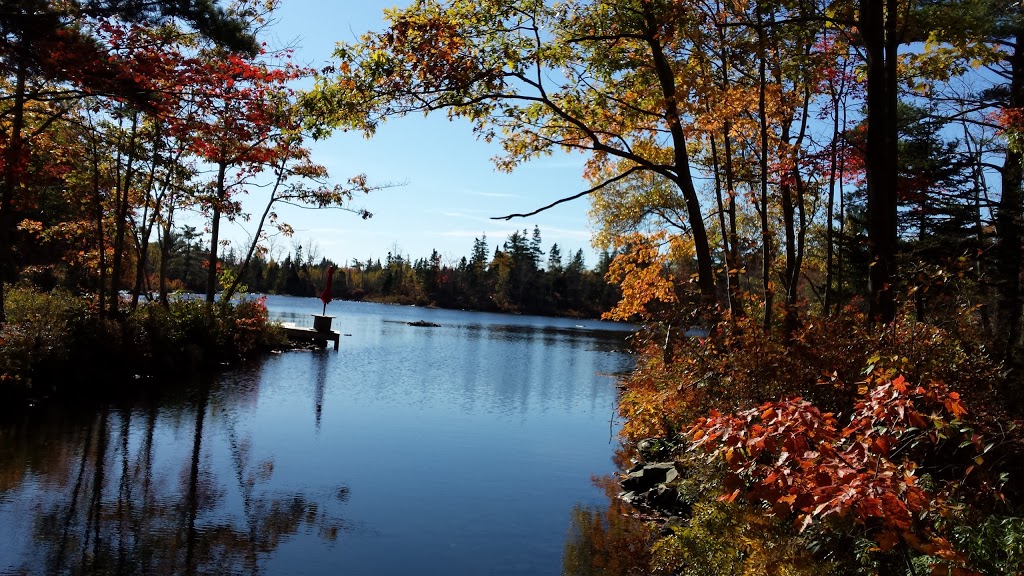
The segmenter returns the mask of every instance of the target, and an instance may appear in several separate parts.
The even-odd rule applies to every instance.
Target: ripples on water
[[[613,472],[610,422],[615,402],[614,374],[631,368],[621,327],[597,322],[336,302],[327,307],[343,336],[340,351],[289,352],[205,381],[178,383],[154,397],[94,406],[46,406],[0,422],[0,574],[558,574],[572,509],[605,501],[590,477]],[[320,308],[319,300],[269,297],[272,317],[305,325]],[[408,326],[418,319],[441,325],[435,328]]]

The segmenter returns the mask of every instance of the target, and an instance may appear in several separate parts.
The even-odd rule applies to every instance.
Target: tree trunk
[[[996,350],[1000,357],[1013,368],[1017,368],[1015,360],[1021,343],[1021,323],[1024,306],[1020,284],[1020,277],[1022,269],[1021,248],[1022,235],[1021,227],[1024,216],[1022,208],[1022,183],[1024,179],[1024,150],[1019,146],[1008,146],[1002,170],[1001,191],[995,222],[997,241],[995,248],[996,300],[995,328],[996,336]],[[1008,108],[1012,109],[1024,106],[1024,44],[1024,32],[1016,35],[1015,49],[1011,57],[1011,87]]]
[[[870,262],[869,277],[869,314],[871,321],[884,324],[892,322],[896,316],[895,283],[896,279],[898,139],[897,128],[897,50],[899,43],[896,32],[896,0],[861,0],[861,34],[867,58],[867,146],[865,162],[867,190],[868,236]]]
[[[215,298],[217,283],[217,257],[219,238],[219,232],[222,203],[226,196],[224,188],[227,164],[223,161],[218,164],[218,170],[216,186],[216,197],[212,207],[211,224],[211,240],[208,264],[207,285],[206,302],[212,304]]]
[[[130,307],[133,311],[137,309],[141,293],[143,292],[146,281],[148,262],[149,236],[153,227],[143,224],[143,230],[136,230],[135,239],[135,243],[137,255],[135,281],[132,292],[132,298]],[[143,209],[142,222],[144,223],[149,220],[149,207],[148,205]]]
[[[130,206],[130,192],[134,177],[135,167],[135,147],[139,118],[139,113],[135,112],[132,117],[132,123],[128,143],[128,153],[127,162],[123,178],[119,176],[115,192],[115,209],[116,213],[114,243],[114,250],[111,277],[110,308],[111,315],[117,317],[120,298],[119,294],[125,248],[125,241],[128,213]]]
[[[782,187],[783,203],[786,225],[787,248],[786,253],[786,308],[783,323],[784,338],[789,341],[799,325],[798,308],[800,280],[804,256],[807,225],[805,202],[805,187],[800,170],[798,155],[791,159],[791,183]],[[801,151],[809,119],[810,89],[805,87],[799,132],[794,146],[789,146],[790,140],[791,121],[787,120],[784,124],[782,132],[782,142],[795,151]],[[781,78],[777,78],[777,82],[781,83]]]
[[[699,289],[705,302],[712,305],[716,302],[716,285],[709,241],[697,192],[692,178],[685,134],[681,124],[677,101],[677,94],[675,74],[661,44],[659,21],[653,10],[650,0],[643,0],[642,5],[646,26],[644,32],[645,39],[651,51],[655,70],[666,106],[665,113],[671,136],[674,156],[675,182],[682,193],[686,206],[697,261]]]
[[[106,261],[103,219],[104,215],[102,203],[102,196],[100,182],[100,154],[98,142],[98,135],[94,132],[92,136],[92,164],[93,206],[96,222],[96,237],[98,256],[98,301],[99,319],[104,320],[106,313]]]
[[[161,126],[158,121],[154,127],[153,140],[153,156],[145,190],[145,202],[141,222],[142,230],[136,230],[135,241],[138,254],[135,283],[132,295],[131,309],[135,310],[138,305],[140,294],[147,287],[148,279],[148,252],[151,233],[159,215],[163,193],[156,197],[151,208],[150,200],[156,185],[156,174],[159,162],[159,151]],[[165,180],[164,192],[168,185]]]
[[[975,276],[980,279],[985,278],[988,272],[984,257],[985,236],[983,206],[990,205],[986,193],[985,204],[982,203],[982,194],[987,188],[981,148],[973,145],[973,138],[965,121],[963,125],[964,131],[964,143],[972,159],[973,201],[974,231],[977,243],[978,250],[974,258]],[[980,314],[985,339],[991,341],[993,337],[993,329],[991,321],[990,309],[989,305],[981,305]],[[992,303],[991,292],[991,287],[980,281],[979,286],[982,303]]]
[[[729,240],[728,270],[730,289],[729,296],[733,313],[741,317],[745,315],[741,295],[742,291],[740,285],[740,268],[739,247],[737,227],[735,182],[730,131],[732,125],[726,121],[724,140],[725,166],[725,180],[728,197],[728,204],[727,209],[729,224],[728,236]]]
[[[822,305],[826,316],[831,315],[834,301],[834,293],[833,284],[835,276],[835,246],[834,211],[837,187],[837,172],[839,165],[840,143],[844,142],[840,129],[840,101],[843,90],[841,87],[832,93],[832,102],[834,110],[832,143],[830,147],[828,197],[826,209],[826,275]]]
[[[796,327],[797,321],[795,306],[797,298],[798,281],[796,276],[799,272],[797,264],[797,250],[795,209],[793,185],[787,182],[781,185],[779,191],[780,195],[786,244],[785,249],[785,268],[782,275],[783,287],[785,291],[783,325],[783,338],[787,341]]]
[[[274,204],[279,200],[278,194],[288,175],[286,168],[286,160],[282,160],[282,164],[276,167],[275,180],[270,192],[270,197],[262,214],[245,257],[231,285],[225,289],[222,298],[226,303],[233,296],[243,277],[247,272],[253,256],[258,245],[261,234]]]
[[[760,179],[760,222],[762,241],[762,287],[764,302],[763,328],[765,332],[771,331],[774,296],[771,280],[771,264],[772,260],[771,239],[768,224],[768,137],[766,95],[766,60],[765,33],[759,4],[758,7],[758,39],[759,61],[758,71],[759,79],[758,109],[760,140]]]
[[[0,325],[6,323],[5,294],[5,284],[14,279],[12,235],[15,224],[13,200],[18,182],[17,171],[22,162],[24,145],[23,141],[24,113],[26,98],[26,81],[27,73],[23,59],[18,58],[11,116],[11,133],[4,156],[3,175],[3,183],[0,189]]]
[[[745,313],[742,302],[739,271],[740,267],[738,233],[737,235],[735,180],[732,145],[732,123],[726,119],[723,128],[723,160],[725,191],[729,199],[725,210],[728,217],[728,231],[723,227],[722,234],[728,239],[723,241],[726,248],[726,260],[730,310],[734,317],[743,317]],[[724,27],[718,27],[718,40],[723,49],[719,59],[721,63],[721,87],[723,91],[730,85],[730,70],[729,66],[731,54],[728,53],[726,35]],[[722,200],[719,198],[719,210],[722,210]],[[717,9],[721,11],[721,5],[716,3]]]
[[[169,305],[167,282],[168,263],[171,255],[173,239],[172,233],[173,227],[173,198],[168,198],[168,212],[164,220],[161,232],[160,239],[161,258],[159,272],[159,300],[165,307]]]
[[[738,299],[738,287],[735,282],[736,264],[732,257],[732,248],[730,244],[730,237],[726,219],[726,209],[723,197],[722,183],[720,175],[721,172],[718,159],[717,140],[714,135],[710,135],[710,141],[713,164],[715,187],[719,225],[721,233],[722,248],[727,270],[725,276],[727,285],[729,313],[731,318],[742,315],[742,309]]]

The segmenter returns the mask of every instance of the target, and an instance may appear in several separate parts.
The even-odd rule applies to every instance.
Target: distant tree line
[[[526,230],[514,232],[491,252],[486,236],[474,238],[471,254],[455,260],[445,259],[434,249],[429,257],[414,258],[389,252],[384,259],[370,257],[340,264],[317,254],[315,249],[298,244],[281,260],[266,254],[254,256],[238,281],[251,292],[316,297],[325,286],[327,268],[336,267],[332,290],[335,298],[437,306],[447,308],[553,315],[596,317],[613,306],[621,296],[620,289],[604,280],[613,256],[603,251],[595,268],[587,267],[582,249],[564,254],[556,242],[544,253],[539,227],[530,233]],[[206,290],[206,255],[209,250],[194,227],[184,226],[175,232],[167,266],[170,285],[179,290],[201,292]],[[229,248],[223,255],[221,282],[233,280],[244,256]]]

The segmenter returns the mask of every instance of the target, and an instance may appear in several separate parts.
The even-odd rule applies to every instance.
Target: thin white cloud
[[[347,234],[351,232],[351,230],[340,228],[329,227],[325,228],[311,228],[300,230],[304,232],[317,233],[340,234]]]
[[[445,217],[458,218],[477,222],[492,223],[491,217],[462,212],[453,211],[449,212],[442,211],[437,213]],[[487,214],[483,211],[479,211],[480,214]]]
[[[565,238],[589,240],[591,237],[591,232],[583,229],[568,229],[552,227],[549,226],[541,228],[542,237],[546,239],[555,238]]]
[[[516,231],[516,229],[510,229],[506,230],[491,230],[487,231],[475,230],[454,230],[439,232],[435,232],[431,233],[432,236],[445,237],[468,238],[477,238],[486,235],[490,238],[501,237],[506,237]]]
[[[487,192],[467,191],[466,194],[476,196],[486,197],[493,198],[521,198],[521,195],[509,193]]]
[[[546,161],[548,162],[537,161],[530,165],[544,169],[565,169],[570,168],[582,170],[585,167],[586,159],[580,159],[578,160]]]
[[[521,228],[509,228],[498,230],[452,230],[437,232],[430,232],[430,236],[445,237],[470,238],[480,237],[485,232],[489,239],[501,238],[505,238],[515,232],[522,232]],[[559,241],[565,239],[589,242],[591,235],[589,231],[581,229],[570,229],[560,228],[544,227],[540,229],[546,244],[551,242],[552,238]]]

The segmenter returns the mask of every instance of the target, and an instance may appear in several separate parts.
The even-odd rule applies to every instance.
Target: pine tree
[[[548,258],[547,269],[550,272],[560,273],[562,270],[561,253],[558,244],[554,243],[550,249]]]

